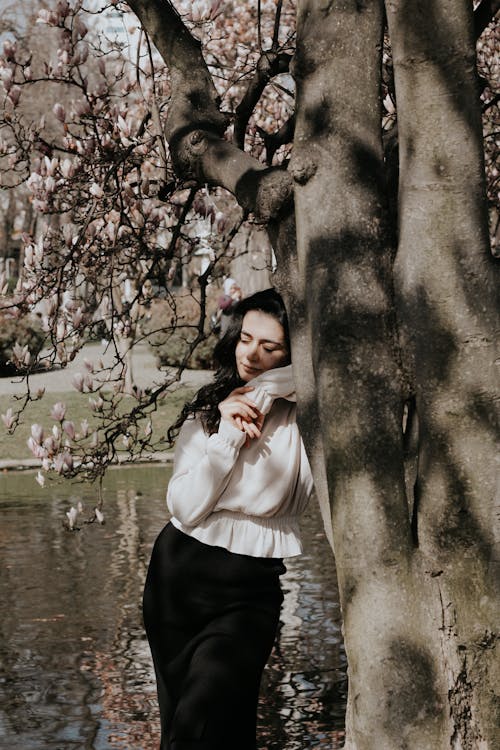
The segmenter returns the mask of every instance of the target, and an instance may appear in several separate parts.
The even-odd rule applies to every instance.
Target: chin
[[[249,371],[242,365],[238,365],[237,370],[238,370],[238,374],[241,380],[247,382],[260,375],[263,370],[256,370],[255,372]]]

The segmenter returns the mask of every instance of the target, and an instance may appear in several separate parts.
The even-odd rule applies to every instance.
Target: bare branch
[[[272,45],[271,49],[274,51],[277,51],[278,47],[279,32],[281,16],[282,7],[283,3],[282,0],[278,0],[276,11],[274,24]]]
[[[267,84],[273,77],[282,73],[288,72],[291,60],[291,55],[284,53],[278,53],[271,51],[267,51],[262,53],[257,64],[255,73],[242,100],[236,109],[236,116],[234,126],[234,142],[238,147],[243,148],[244,144],[246,129],[249,119]]]
[[[480,37],[483,32],[496,15],[500,9],[500,0],[483,0],[474,12],[474,31],[476,40]]]
[[[275,153],[280,146],[290,143],[293,139],[295,127],[295,113],[274,133],[268,133],[261,128],[258,129],[259,135],[263,138],[266,151],[266,162],[270,166]]]

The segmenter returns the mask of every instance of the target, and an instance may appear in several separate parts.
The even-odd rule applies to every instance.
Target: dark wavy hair
[[[220,420],[219,403],[223,400],[236,388],[245,384],[238,375],[235,354],[236,346],[240,338],[243,319],[246,313],[252,310],[256,310],[267,314],[275,318],[283,328],[287,350],[290,352],[290,345],[288,319],[283,300],[277,291],[271,288],[256,293],[243,299],[236,305],[231,314],[231,318],[227,331],[214,348],[214,360],[218,366],[212,382],[199,389],[192,400],[184,406],[177,420],[167,431],[167,438],[170,444],[174,442],[185,420],[199,415],[205,432],[210,435],[217,431]]]

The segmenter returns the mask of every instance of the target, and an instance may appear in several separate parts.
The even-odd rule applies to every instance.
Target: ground
[[[84,363],[85,359],[96,363],[102,360],[105,366],[113,362],[113,352],[100,343],[90,343],[85,346],[74,360],[65,369],[55,369],[49,372],[33,375],[29,380],[34,393],[40,388],[45,388],[46,394],[42,402],[51,406],[54,402],[53,394],[59,400],[64,400],[64,394],[76,399],[79,395],[72,384],[72,377],[79,372],[86,372]],[[36,467],[40,465],[39,459],[30,457],[28,449],[25,445],[25,439],[8,436],[0,423],[0,470],[27,467]],[[164,379],[165,373],[158,371],[155,358],[147,344],[138,344],[133,351],[133,368],[136,385],[141,388],[150,387]],[[0,411],[4,414],[16,395],[22,394],[24,386],[21,378],[7,377],[0,379]],[[182,391],[188,393],[198,388],[211,377],[211,372],[203,370],[185,370],[181,379]],[[163,454],[157,459],[164,460],[169,458],[168,454]]]

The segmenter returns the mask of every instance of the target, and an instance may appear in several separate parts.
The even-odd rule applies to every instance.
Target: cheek
[[[273,366],[273,367],[277,367],[286,364],[288,361],[288,355],[283,352],[274,352],[268,355]]]

